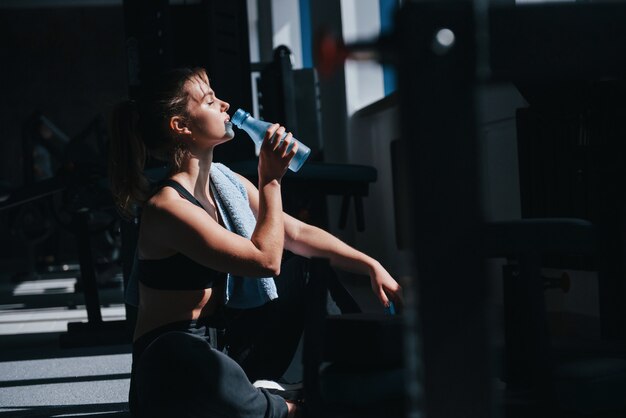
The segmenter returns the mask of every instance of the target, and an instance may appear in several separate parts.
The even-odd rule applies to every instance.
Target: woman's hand
[[[259,178],[262,183],[268,183],[274,180],[280,181],[287,169],[291,160],[296,155],[298,144],[293,141],[292,133],[288,133],[282,141],[280,140],[285,133],[285,128],[277,124],[273,124],[267,130],[260,150],[258,171],[259,173]],[[288,152],[287,150],[291,144],[294,144]]]
[[[402,288],[380,264],[378,263],[370,270],[370,278],[372,289],[380,301],[385,307],[389,307],[389,300],[393,301],[394,304],[397,311],[402,311],[404,300],[403,302]]]

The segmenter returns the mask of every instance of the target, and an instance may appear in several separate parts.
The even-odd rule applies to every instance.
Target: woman
[[[377,261],[357,251],[321,229],[305,224],[283,213],[281,198],[281,180],[297,148],[288,150],[293,138],[289,132],[282,143],[271,138],[284,136],[285,128],[276,124],[268,128],[259,156],[259,181],[258,188],[242,176],[235,177],[243,186],[256,221],[251,237],[247,238],[227,230],[215,197],[210,174],[214,147],[235,137],[227,113],[229,105],[215,96],[204,69],[178,69],[169,72],[147,86],[137,104],[127,102],[118,107],[113,116],[110,164],[111,189],[121,214],[132,215],[136,207],[141,209],[141,218],[138,243],[138,266],[140,302],[133,345],[133,372],[131,378],[131,411],[141,416],[201,416],[292,417],[296,410],[295,405],[252,386],[239,366],[222,353],[212,348],[216,342],[207,330],[217,325],[218,310],[224,302],[225,273],[251,277],[278,276],[284,248],[305,257],[327,257],[333,266],[353,272],[369,275],[375,293],[385,306],[389,303],[388,296],[401,305],[401,288]],[[149,193],[148,181],[142,176],[146,153],[171,162],[171,176],[155,192]],[[176,361],[163,361],[173,354]]]

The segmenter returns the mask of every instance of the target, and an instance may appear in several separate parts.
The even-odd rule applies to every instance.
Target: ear
[[[173,116],[170,120],[170,129],[177,135],[191,135],[191,132],[188,127],[184,119],[180,116]]]

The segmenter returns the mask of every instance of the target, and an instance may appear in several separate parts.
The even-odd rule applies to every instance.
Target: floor
[[[120,325],[126,317],[123,295],[121,274],[114,274],[107,286],[98,288],[104,328],[98,328],[95,333],[90,333],[90,328],[79,324],[89,323],[82,292],[76,290],[78,273],[78,265],[66,265],[28,276],[0,275],[0,417],[69,417],[73,416],[128,417],[127,404],[131,359],[131,347],[129,343],[114,343],[120,339]],[[383,310],[371,291],[368,277],[346,275],[342,280],[352,295],[365,311]],[[68,332],[68,325],[80,328]],[[99,338],[92,338],[97,333]]]
[[[82,293],[75,291],[78,273],[77,266],[68,265],[55,271],[48,271],[26,278],[0,277],[0,417],[15,417],[128,416],[126,400],[128,391],[131,357],[129,344],[90,345],[75,333],[68,332],[68,323],[86,323],[88,318]],[[125,308],[122,302],[122,277],[116,274],[107,286],[99,291],[102,319],[107,324],[114,324],[125,318]]]

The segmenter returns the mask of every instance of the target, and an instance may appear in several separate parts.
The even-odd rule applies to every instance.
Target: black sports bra
[[[138,259],[137,272],[139,281],[145,285],[151,288],[163,290],[197,290],[210,288],[226,278],[226,273],[220,272],[202,265],[180,253],[161,259]],[[172,187],[183,197],[192,203],[202,208],[202,206],[198,200],[182,186],[174,180],[169,179],[164,181],[159,189],[165,187]]]

